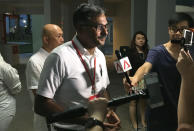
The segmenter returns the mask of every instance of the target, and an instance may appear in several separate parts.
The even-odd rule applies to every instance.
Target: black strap
[[[91,117],[90,119],[89,117],[85,124],[85,127],[86,129],[91,128],[97,125],[103,128],[104,130],[104,126],[103,122],[100,121],[96,119]]]

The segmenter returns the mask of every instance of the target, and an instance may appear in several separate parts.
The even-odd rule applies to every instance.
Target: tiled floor
[[[17,68],[19,72],[23,87],[22,93],[17,96],[16,95],[17,103],[17,111],[16,116],[9,130],[7,131],[32,131],[32,118],[33,120],[32,105],[28,92],[26,89],[25,80],[25,75],[24,71],[25,69],[25,65],[18,65]],[[110,75],[110,82],[111,80],[110,91],[111,97],[116,97],[120,96],[125,95],[125,93],[122,86],[122,75],[117,75],[114,70],[113,71],[109,71]],[[122,105],[117,108],[117,112],[121,120],[121,127],[122,125],[121,131],[133,131],[133,130],[130,123],[128,109],[128,103],[123,105]]]

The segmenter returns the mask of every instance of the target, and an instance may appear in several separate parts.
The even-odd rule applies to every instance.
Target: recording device
[[[156,108],[164,105],[163,96],[162,98],[161,90],[160,92],[161,85],[159,82],[157,73],[150,73],[144,76],[144,80],[146,85],[147,94],[145,94],[149,97],[148,101],[151,108]],[[61,113],[56,113],[51,116],[47,118],[47,123],[49,124],[62,121],[65,119],[73,118],[77,117],[82,116],[87,112],[87,106],[86,106],[79,104],[74,107],[67,110]],[[132,95],[128,95],[120,97],[114,98],[108,102],[108,107],[114,106],[118,106],[126,103],[132,100],[136,100],[140,98],[138,97],[145,96],[144,94],[130,94]]]
[[[150,106],[152,109],[155,108],[160,107],[164,105],[164,103],[160,88],[161,88],[161,84],[159,82],[157,73],[153,72],[153,73],[146,74],[144,77],[144,81],[146,85],[146,89],[147,91],[146,95],[149,97],[148,101]],[[47,123],[50,124],[55,122],[59,122],[65,119],[73,118],[78,117],[84,115],[87,111],[87,106],[86,106],[79,104],[74,107],[67,110],[61,113],[56,113],[51,116],[47,118]],[[108,107],[114,106],[118,106],[126,103],[132,100],[136,100],[137,99],[141,96],[146,96],[143,94],[130,94],[132,95],[128,95],[120,97],[114,98],[108,102]]]
[[[81,105],[76,105],[76,106],[65,111],[61,113],[56,113],[51,116],[47,118],[47,123],[50,124],[52,123],[61,121],[65,119],[73,118],[78,117],[84,115],[87,111],[87,107],[83,105],[79,104]],[[130,95],[128,95],[120,97],[114,98],[108,102],[108,107],[114,106],[118,106],[126,103],[132,100],[138,99],[138,98],[140,95],[133,94],[129,96]]]
[[[147,105],[151,106],[149,107],[153,109],[154,108],[160,107],[164,105],[163,96],[162,98],[161,89],[162,85],[160,83],[158,78],[158,74],[155,72],[154,72],[144,75],[144,80],[146,87],[148,97],[149,97],[148,102],[149,104]]]
[[[191,47],[194,42],[194,38],[193,40],[194,34],[194,29],[184,29],[183,37],[181,41],[181,45],[184,49],[186,52],[190,46]]]

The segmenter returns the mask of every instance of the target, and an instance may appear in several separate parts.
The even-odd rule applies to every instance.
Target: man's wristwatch
[[[89,117],[85,124],[85,128],[91,128],[97,125],[103,128],[104,130],[104,127],[103,122],[100,121],[96,119],[91,117],[90,119]]]

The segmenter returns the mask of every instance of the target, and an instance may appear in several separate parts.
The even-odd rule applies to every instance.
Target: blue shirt
[[[177,62],[168,52],[164,46],[165,45],[160,45],[150,50],[147,57],[146,62],[148,62],[152,64],[152,72],[157,72],[158,74],[159,80],[162,85],[161,90],[164,99],[165,105],[165,106],[151,110],[148,110],[148,130],[151,131],[164,131],[162,130],[169,131],[175,131],[177,128],[177,110],[179,93],[180,91],[181,77],[176,67],[176,62]]]
[[[178,104],[178,100],[180,89],[181,77],[176,67],[176,63],[177,61],[171,56],[163,45],[160,45],[150,50],[147,57],[146,62],[148,62],[152,64],[152,71],[158,73],[159,79],[162,85],[162,86],[161,90],[164,98],[165,103],[168,104],[173,105],[176,109]]]

